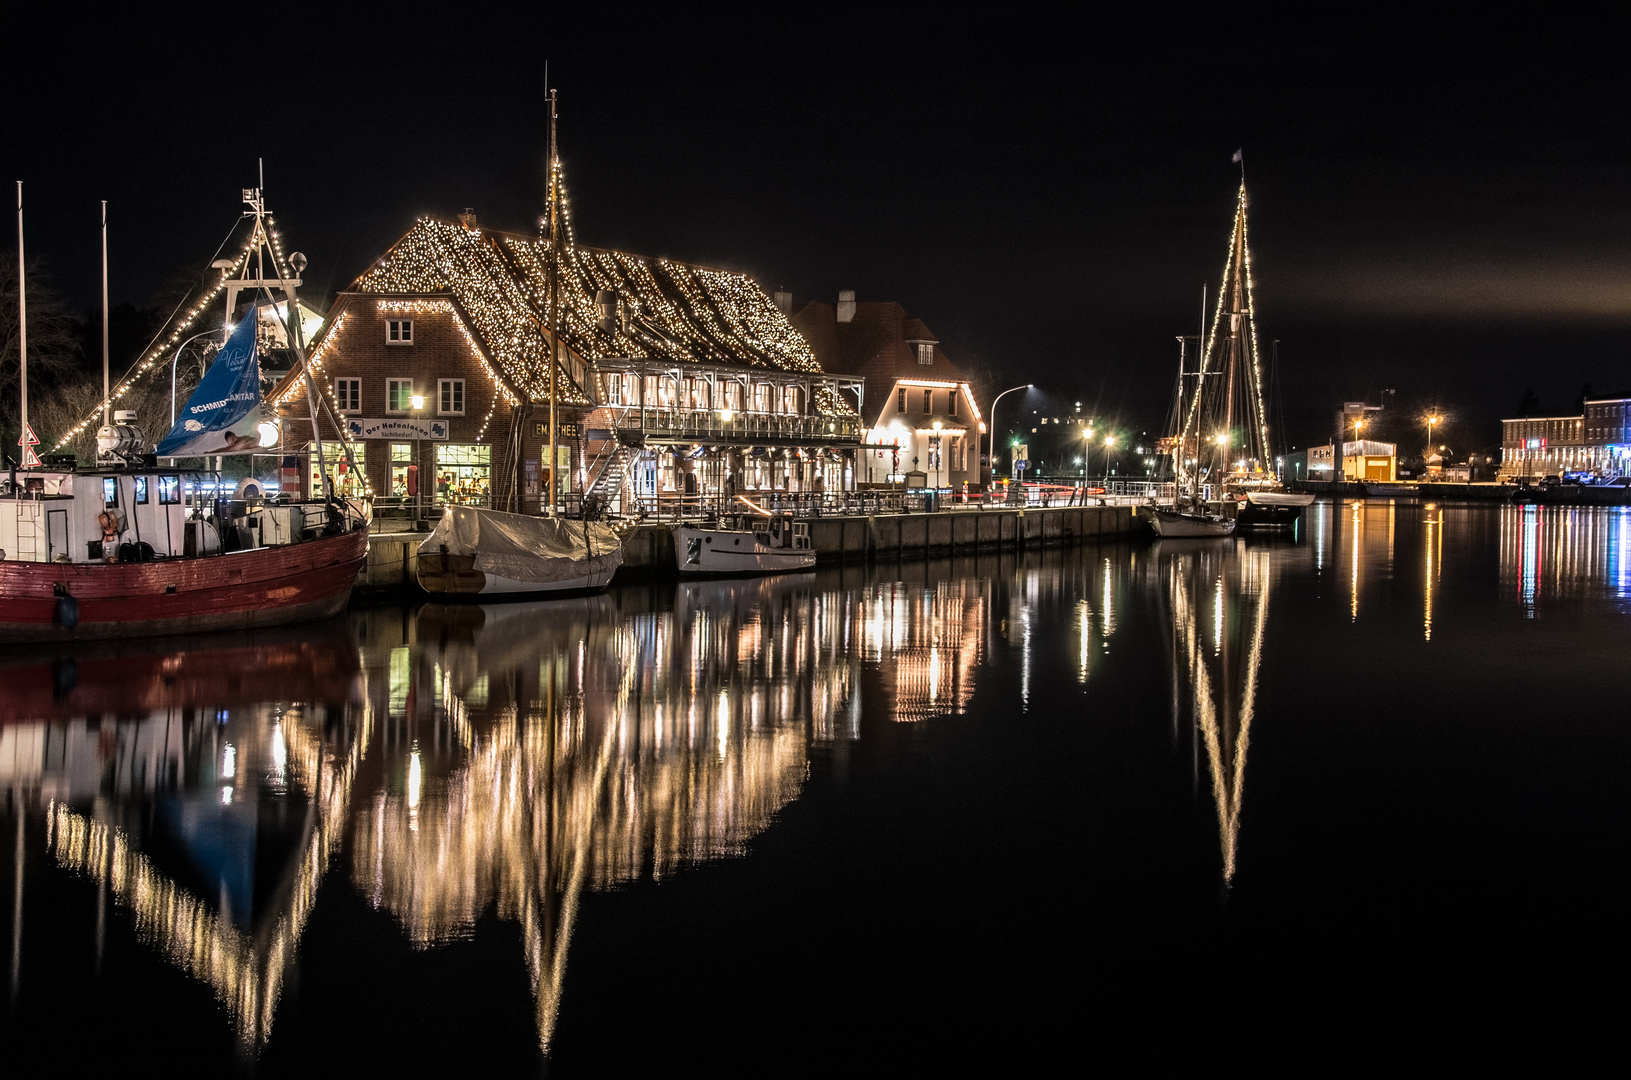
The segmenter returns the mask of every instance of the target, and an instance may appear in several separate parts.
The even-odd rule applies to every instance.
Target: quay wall
[[[864,562],[1059,545],[1123,537],[1148,530],[1131,506],[1091,506],[1083,507],[1028,507],[842,517],[807,517],[818,562]],[[380,533],[371,536],[367,561],[355,587],[361,595],[416,591],[416,551],[427,535],[422,532]],[[668,522],[639,524],[625,537],[623,566],[618,572],[618,581],[632,578],[677,576],[672,535]]]

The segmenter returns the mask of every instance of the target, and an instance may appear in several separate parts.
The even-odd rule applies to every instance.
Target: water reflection
[[[1631,596],[1631,508],[1606,509],[1525,505],[1502,507],[1500,519],[1500,585],[1503,597],[1519,601],[1527,618],[1534,618],[1549,602],[1588,599],[1623,600]]]
[[[1185,717],[1198,746],[1204,750],[1219,831],[1223,881],[1227,887],[1235,874],[1251,723],[1254,716],[1274,572],[1272,549],[1235,541],[1163,541],[1156,544],[1146,565],[1147,587],[1160,598],[1165,618],[1172,715],[1175,730]]]
[[[679,866],[739,854],[803,788],[813,746],[841,746],[860,737],[862,665],[876,671],[884,717],[909,724],[964,710],[988,643],[991,584],[985,581],[875,581],[845,589],[817,589],[813,575],[751,581],[685,583],[673,588],[536,604],[423,606],[414,612],[378,611],[301,638],[188,642],[149,653],[116,650],[14,663],[0,736],[0,786],[43,813],[46,848],[56,866],[94,880],[112,902],[130,911],[140,939],[215,993],[250,1051],[269,1039],[283,984],[327,869],[338,860],[354,888],[422,950],[469,935],[487,914],[519,924],[540,1046],[550,1048],[574,923],[583,892],[672,875]],[[22,915],[19,883],[12,984],[19,985]]]

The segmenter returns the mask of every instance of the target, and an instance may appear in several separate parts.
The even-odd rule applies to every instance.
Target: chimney
[[[856,311],[855,290],[841,290],[838,295],[837,314],[837,322],[842,323],[849,323],[853,321]]]
[[[792,293],[787,291],[778,290],[773,295],[774,303],[784,316],[790,317],[792,313],[793,297]]]

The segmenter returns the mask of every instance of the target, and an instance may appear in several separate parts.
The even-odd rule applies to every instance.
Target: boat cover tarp
[[[575,578],[598,572],[610,573],[622,564],[622,541],[614,530],[604,524],[558,518],[532,517],[463,506],[450,506],[420,548],[421,553],[438,553],[444,544],[449,555],[475,555],[475,570],[523,582],[546,583]]]

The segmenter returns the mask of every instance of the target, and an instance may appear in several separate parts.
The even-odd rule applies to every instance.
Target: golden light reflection
[[[1256,702],[1273,575],[1270,552],[1237,544],[1221,547],[1160,543],[1151,562],[1172,629],[1168,640],[1175,711],[1187,703],[1193,731],[1205,750],[1219,830],[1223,880],[1227,886],[1235,875],[1243,801],[1246,759]],[[1211,642],[1203,629],[1210,622]]]
[[[135,847],[125,830],[74,811],[66,804],[53,801],[47,811],[47,847],[60,866],[108,883],[117,901],[134,913],[137,934],[188,974],[209,986],[227,1009],[241,1042],[256,1049],[269,1038],[287,967],[294,957],[322,876],[338,846],[351,791],[368,737],[369,717],[364,710],[361,736],[338,763],[320,738],[301,724],[299,710],[290,710],[277,726],[288,742],[285,759],[298,782],[311,794],[315,811],[291,881],[279,890],[272,910],[248,933],[234,925],[229,914],[213,907],[178,884]]]

